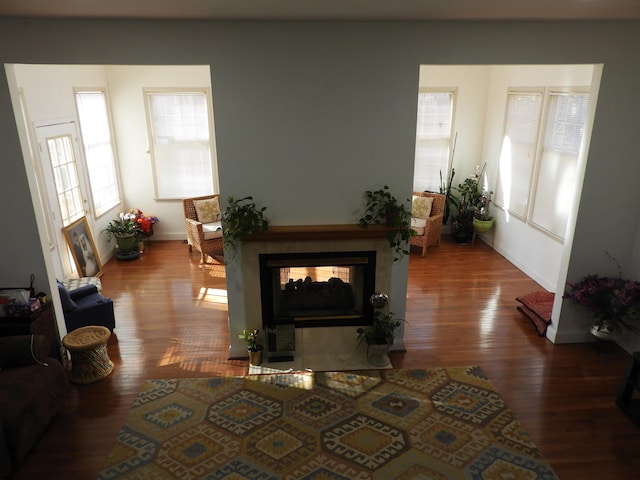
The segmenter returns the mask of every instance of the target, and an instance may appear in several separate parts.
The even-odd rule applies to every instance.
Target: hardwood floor
[[[445,236],[440,247],[431,247],[425,259],[414,253],[410,258],[405,340],[408,351],[392,353],[394,368],[423,368],[433,366],[478,365],[482,367],[562,480],[637,479],[640,465],[640,429],[613,404],[631,357],[616,346],[596,351],[593,344],[556,345],[538,336],[532,325],[516,308],[515,296],[541,288],[481,241],[472,246],[454,244]],[[55,420],[14,476],[18,479],[95,479],[144,379],[245,374],[247,361],[228,360],[228,332],[224,269],[218,264],[199,265],[199,253],[189,253],[183,242],[154,242],[138,261],[124,262],[113,260],[104,265],[103,293],[115,301],[117,326],[107,348],[116,368],[109,377],[93,385],[73,386],[67,407]]]

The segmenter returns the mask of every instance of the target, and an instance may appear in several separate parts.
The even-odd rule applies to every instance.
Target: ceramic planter
[[[476,219],[474,217],[473,222],[473,228],[476,233],[484,233],[489,231],[493,228],[494,220],[489,220],[485,221]]]
[[[388,356],[389,351],[391,346],[387,344],[379,345],[371,344],[373,345],[368,345],[367,351],[367,355],[369,363],[374,366],[379,367],[383,367],[389,364],[390,360]]]
[[[263,349],[256,351],[248,351],[249,359],[250,364],[253,365],[258,366],[262,363]]]
[[[598,340],[611,342],[615,342],[620,339],[621,333],[621,329],[619,323],[612,323],[604,321],[599,325],[593,323],[591,327],[590,331]]]
[[[122,254],[127,254],[133,251],[138,250],[138,244],[139,240],[135,234],[130,234],[128,235],[115,235],[116,242],[119,249]]]

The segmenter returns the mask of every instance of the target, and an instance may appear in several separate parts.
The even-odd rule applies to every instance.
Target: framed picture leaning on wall
[[[68,244],[75,262],[78,273],[80,277],[100,277],[102,274],[102,266],[85,217],[82,217],[63,229]]]

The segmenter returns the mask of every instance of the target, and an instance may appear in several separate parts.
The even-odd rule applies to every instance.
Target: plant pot
[[[494,219],[483,221],[485,220],[481,220],[474,218],[473,221],[473,228],[476,233],[484,233],[490,231],[493,227],[494,223]]]
[[[467,220],[455,220],[452,225],[451,230],[451,235],[453,239],[456,243],[469,243],[473,236],[473,226],[471,221]]]
[[[621,329],[619,323],[614,323],[604,321],[599,325],[595,322],[591,325],[590,331],[598,340],[610,342],[615,342],[620,339],[621,333]]]
[[[262,363],[263,349],[256,351],[248,351],[249,359],[250,364],[253,365],[258,366]]]
[[[387,344],[379,345],[373,344],[368,346],[367,351],[367,355],[369,363],[374,366],[378,367],[382,367],[387,366],[390,362],[388,355],[391,346]]]
[[[130,234],[128,235],[115,235],[116,242],[119,250],[122,255],[127,255],[134,251],[139,251],[138,244],[139,240],[135,234]]]

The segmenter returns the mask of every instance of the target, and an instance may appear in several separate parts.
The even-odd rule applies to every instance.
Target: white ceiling
[[[180,19],[297,20],[547,20],[640,19],[640,0],[0,0],[0,16],[31,16],[54,17]]]

